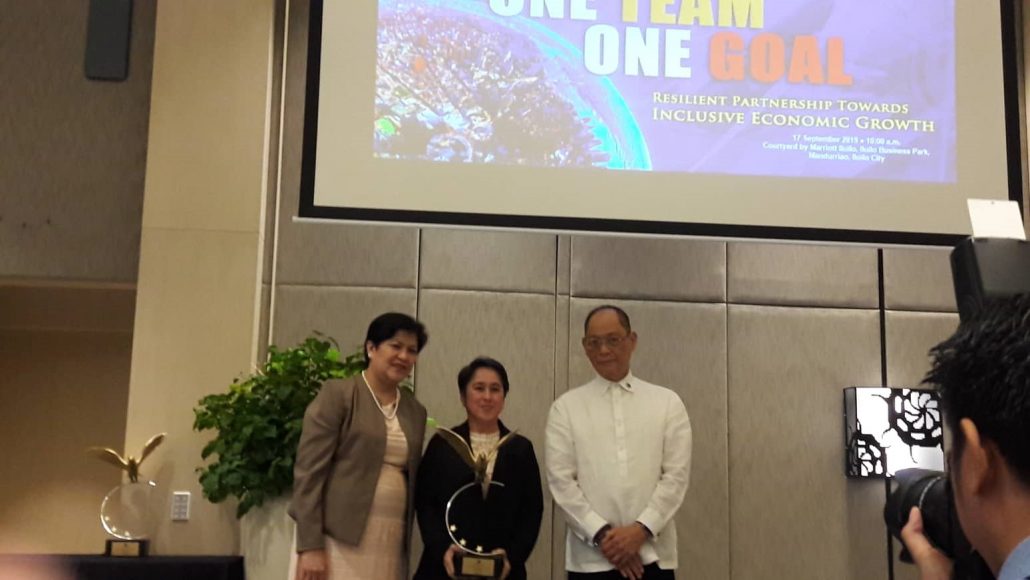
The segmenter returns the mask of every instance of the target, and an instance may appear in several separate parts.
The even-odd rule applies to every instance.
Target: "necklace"
[[[397,389],[396,397],[392,408],[392,412],[388,413],[380,403],[373,389],[367,380],[364,370],[361,375],[365,383],[377,406],[386,419],[390,420],[396,417],[399,407],[399,400],[400,396],[399,389]]]

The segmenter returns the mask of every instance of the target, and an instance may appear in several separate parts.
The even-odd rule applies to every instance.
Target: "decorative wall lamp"
[[[898,470],[915,467],[936,470],[944,470],[942,420],[939,397],[936,391],[877,387],[849,387],[844,389],[845,445],[845,472],[848,477],[863,478],[891,478]]]

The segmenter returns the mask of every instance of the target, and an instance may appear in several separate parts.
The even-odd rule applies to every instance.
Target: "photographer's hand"
[[[925,536],[921,514],[917,507],[913,507],[910,512],[908,521],[901,531],[901,537],[919,570],[921,580],[950,580],[952,572],[952,561],[941,552],[932,546]]]

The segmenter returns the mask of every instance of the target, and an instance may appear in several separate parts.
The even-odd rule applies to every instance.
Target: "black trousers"
[[[568,572],[568,580],[624,580],[623,576],[616,570],[610,570],[608,571],[592,573]],[[644,567],[644,573],[643,580],[675,580],[675,570],[664,570],[659,568],[657,563],[653,563]]]

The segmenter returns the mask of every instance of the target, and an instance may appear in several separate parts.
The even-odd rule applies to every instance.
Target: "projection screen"
[[[1021,199],[1012,0],[407,0],[311,1],[300,217],[501,227],[898,243],[947,244],[970,233],[967,198]]]

